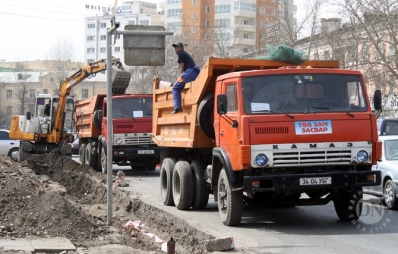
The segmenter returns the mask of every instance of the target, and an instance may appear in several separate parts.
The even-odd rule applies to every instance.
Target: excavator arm
[[[64,81],[61,86],[60,89],[57,107],[55,116],[55,120],[54,127],[51,132],[47,137],[47,141],[52,143],[62,141],[66,138],[63,132],[63,128],[64,126],[66,109],[67,97],[70,93],[71,89],[86,79],[92,76],[99,72],[107,70],[106,63],[106,59],[100,59],[89,64],[83,67],[78,71],[73,74]],[[126,90],[130,81],[131,73],[123,70],[123,67],[121,63],[118,59],[112,58],[112,70],[113,68],[112,77],[112,89],[115,94],[118,93],[124,94]]]

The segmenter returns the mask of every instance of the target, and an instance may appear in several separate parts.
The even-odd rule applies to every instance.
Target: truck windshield
[[[125,99],[114,99],[113,102],[113,119],[124,118],[130,118],[151,117],[152,115],[152,98],[127,98]]]
[[[366,111],[368,107],[366,98],[363,91],[363,85],[360,77],[353,75],[328,75],[322,74],[316,75],[312,74],[304,75],[281,75],[275,76],[243,77],[242,84],[244,107],[247,114],[280,113],[305,112],[334,112],[338,111],[351,112]]]

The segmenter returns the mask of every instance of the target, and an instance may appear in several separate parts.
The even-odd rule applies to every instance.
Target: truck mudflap
[[[160,157],[160,153],[164,148],[155,146],[157,147],[114,147],[113,150],[113,158],[131,158],[140,156],[141,157]]]
[[[274,191],[295,190],[299,190],[337,188],[348,188],[366,186],[381,185],[381,171],[371,171],[334,172],[313,174],[268,175],[264,176],[245,176],[243,190],[249,192],[265,192]]]

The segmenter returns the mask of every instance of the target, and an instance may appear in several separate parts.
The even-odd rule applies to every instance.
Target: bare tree
[[[52,46],[47,57],[49,61],[47,66],[48,70],[54,72],[56,75],[54,79],[50,79],[53,81],[49,84],[52,90],[52,93],[57,93],[59,87],[66,78],[70,76],[70,72],[72,71],[73,67],[71,62],[75,61],[76,57],[76,51],[71,41],[65,40],[67,39],[62,40],[58,39],[56,43]],[[82,66],[77,66],[80,67]]]
[[[398,40],[397,36],[398,32],[398,1],[384,0],[378,0],[374,1],[368,0],[343,0],[335,3],[341,14],[346,20],[350,20],[356,30],[352,35],[352,39],[358,43],[358,58],[360,62],[360,68],[366,73],[371,73],[374,75],[367,75],[368,81],[372,83],[374,88],[382,88],[384,94],[395,93],[398,77]]]

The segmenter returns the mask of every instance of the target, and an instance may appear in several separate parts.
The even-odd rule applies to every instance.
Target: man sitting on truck
[[[181,74],[176,81],[173,86],[172,90],[174,105],[174,111],[170,113],[174,114],[182,112],[181,103],[181,92],[187,82],[191,82],[195,80],[199,73],[200,69],[195,63],[191,56],[184,50],[184,44],[180,42],[171,46],[176,50],[174,51],[178,56],[178,61]]]

